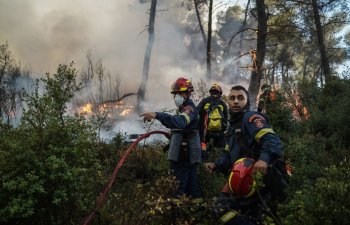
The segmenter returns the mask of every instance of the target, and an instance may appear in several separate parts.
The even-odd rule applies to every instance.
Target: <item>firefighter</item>
[[[226,103],[221,99],[222,93],[222,89],[220,85],[215,82],[209,89],[210,96],[205,98],[201,100],[197,107],[200,117],[200,132],[201,142],[208,143],[206,144],[212,143],[212,146],[218,148],[225,148],[225,141],[224,132],[226,131],[228,119],[228,112]]]
[[[218,202],[218,206],[221,210],[220,218],[221,222],[228,224],[259,224],[262,220],[260,216],[265,212],[270,211],[265,208],[265,201],[271,202],[283,197],[281,190],[284,190],[287,184],[284,176],[282,177],[276,176],[276,170],[283,170],[283,166],[280,159],[282,155],[282,145],[280,139],[274,132],[264,115],[257,112],[249,111],[250,104],[248,92],[244,87],[237,85],[232,88],[228,98],[229,111],[230,117],[229,122],[228,135],[229,135],[225,149],[217,161],[204,164],[209,173],[214,171],[227,173],[239,158],[249,158],[255,161],[251,166],[251,173],[261,172],[264,176],[265,187],[257,193],[252,193],[248,196],[241,196],[229,190],[228,185],[225,185]]]
[[[171,129],[171,136],[167,158],[169,161],[170,169],[174,174],[179,183],[179,185],[175,193],[175,197],[186,195],[194,200],[200,201],[202,198],[202,192],[198,182],[197,169],[198,164],[201,163],[201,147],[198,127],[199,125],[198,116],[198,112],[193,102],[190,98],[191,94],[194,90],[191,81],[185,78],[181,77],[174,82],[171,88],[171,95],[173,93],[175,105],[178,106],[176,115],[171,115],[167,113],[159,112],[147,112],[141,115],[145,121],[150,121],[154,119],[158,120],[166,127]]]

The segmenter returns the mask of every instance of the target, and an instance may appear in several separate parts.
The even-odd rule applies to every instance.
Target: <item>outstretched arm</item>
[[[141,118],[142,116],[145,123],[146,121],[149,122],[154,119],[156,118],[156,112],[147,112],[142,114],[140,116]]]

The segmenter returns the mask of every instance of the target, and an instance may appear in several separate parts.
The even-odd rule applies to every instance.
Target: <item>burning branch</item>
[[[257,53],[255,49],[253,50],[249,50],[251,51],[242,54],[238,57],[233,60],[232,63],[244,56],[249,54],[251,57],[252,61],[252,65],[248,65],[244,67],[238,67],[241,68],[245,68],[253,70],[257,70],[257,56],[256,52]]]
[[[113,111],[114,107],[119,109],[118,111],[123,110],[120,112],[118,112],[119,116],[126,116],[131,113],[133,112],[133,106],[125,106],[122,100],[127,97],[129,96],[136,95],[136,93],[128,93],[126,94],[125,94],[120,98],[114,100],[110,100],[103,102],[99,104],[91,102],[89,103],[84,104],[83,106],[79,107],[79,113],[81,113],[87,116],[90,116],[94,114],[99,114],[103,115],[105,121],[106,117],[111,118],[113,117]]]
[[[255,49],[253,50],[252,50],[249,52],[251,56],[253,64],[252,66],[254,70],[255,68],[257,71],[258,67],[257,69],[257,50]]]
[[[125,98],[133,95],[137,95],[137,93],[128,93],[126,94],[125,94],[120,98],[113,100],[103,101],[105,102],[100,103],[100,105],[112,103],[117,103],[121,101]]]

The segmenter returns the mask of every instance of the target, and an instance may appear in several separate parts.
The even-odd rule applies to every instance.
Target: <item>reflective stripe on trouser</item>
[[[236,212],[238,211],[232,210],[227,212],[222,216],[220,217],[219,221],[224,224],[231,220],[232,219],[240,213]]]

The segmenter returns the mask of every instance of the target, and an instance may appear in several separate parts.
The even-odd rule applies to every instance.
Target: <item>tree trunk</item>
[[[254,110],[256,107],[256,99],[258,95],[261,80],[263,76],[262,71],[262,67],[264,60],[266,52],[267,25],[267,15],[265,11],[266,6],[265,5],[265,0],[256,0],[256,6],[258,18],[258,28],[257,43],[256,60],[255,67],[254,67],[252,72],[248,91],[249,91],[250,95],[251,105]]]
[[[250,0],[248,0],[246,6],[244,15],[244,19],[242,24],[240,28],[241,31],[245,29],[247,25],[248,11],[249,13]],[[236,82],[235,78],[236,74],[239,74],[239,68],[241,68],[242,67],[241,60],[238,60],[237,65],[234,69],[235,71],[231,76],[231,81],[232,83]],[[239,46],[239,50],[240,56],[244,54],[243,49],[244,32],[241,32],[240,35]]]
[[[143,71],[142,80],[138,90],[137,102],[136,111],[140,114],[143,110],[143,106],[145,98],[146,86],[147,80],[148,82],[148,77],[150,61],[151,54],[154,41],[154,27],[156,11],[157,0],[152,0],[151,5],[150,11],[149,26],[148,30],[149,34],[148,44],[147,45],[144,57]]]
[[[276,50],[273,54],[272,61],[273,62],[272,67],[272,73],[270,79],[270,84],[273,85],[275,84],[275,80],[276,66],[275,60],[276,56]]]
[[[240,29],[241,30],[245,29],[247,24],[248,10],[249,10],[250,0],[248,0],[247,3],[245,10],[245,13],[244,20]],[[239,47],[240,51],[240,55],[244,54],[243,53],[243,38],[244,40],[243,32],[241,32],[240,36],[240,40],[239,44],[240,43]]]
[[[4,113],[3,106],[4,108],[4,102],[6,101],[5,94],[4,94],[6,89],[5,88],[6,83],[5,82],[5,76],[9,69],[10,64],[11,52],[9,51],[7,41],[6,44],[2,45],[0,45],[0,67],[1,65],[0,72],[0,118],[2,118]]]
[[[285,68],[285,64],[283,61],[281,64],[281,79],[282,77],[281,84],[282,88],[285,88],[286,84],[287,80],[286,82]]]
[[[306,81],[307,71],[307,67],[310,60],[310,58],[308,55],[305,60],[304,58],[303,73],[303,81]]]
[[[316,28],[317,37],[319,48],[319,49],[321,56],[322,67],[325,78],[325,85],[329,84],[329,83],[331,79],[331,71],[327,55],[324,39],[323,29],[321,24],[319,11],[318,8],[318,1],[316,0],[312,0],[312,4],[314,16],[314,20]]]
[[[198,22],[199,27],[201,34],[204,44],[205,46],[207,42],[205,32],[201,21],[200,14],[198,7],[199,7],[198,0],[194,0],[195,9],[196,13],[196,15]]]
[[[212,29],[212,18],[213,4],[213,0],[209,0],[209,9],[208,22],[208,26],[207,43],[207,80],[210,81],[211,77],[211,47]]]

